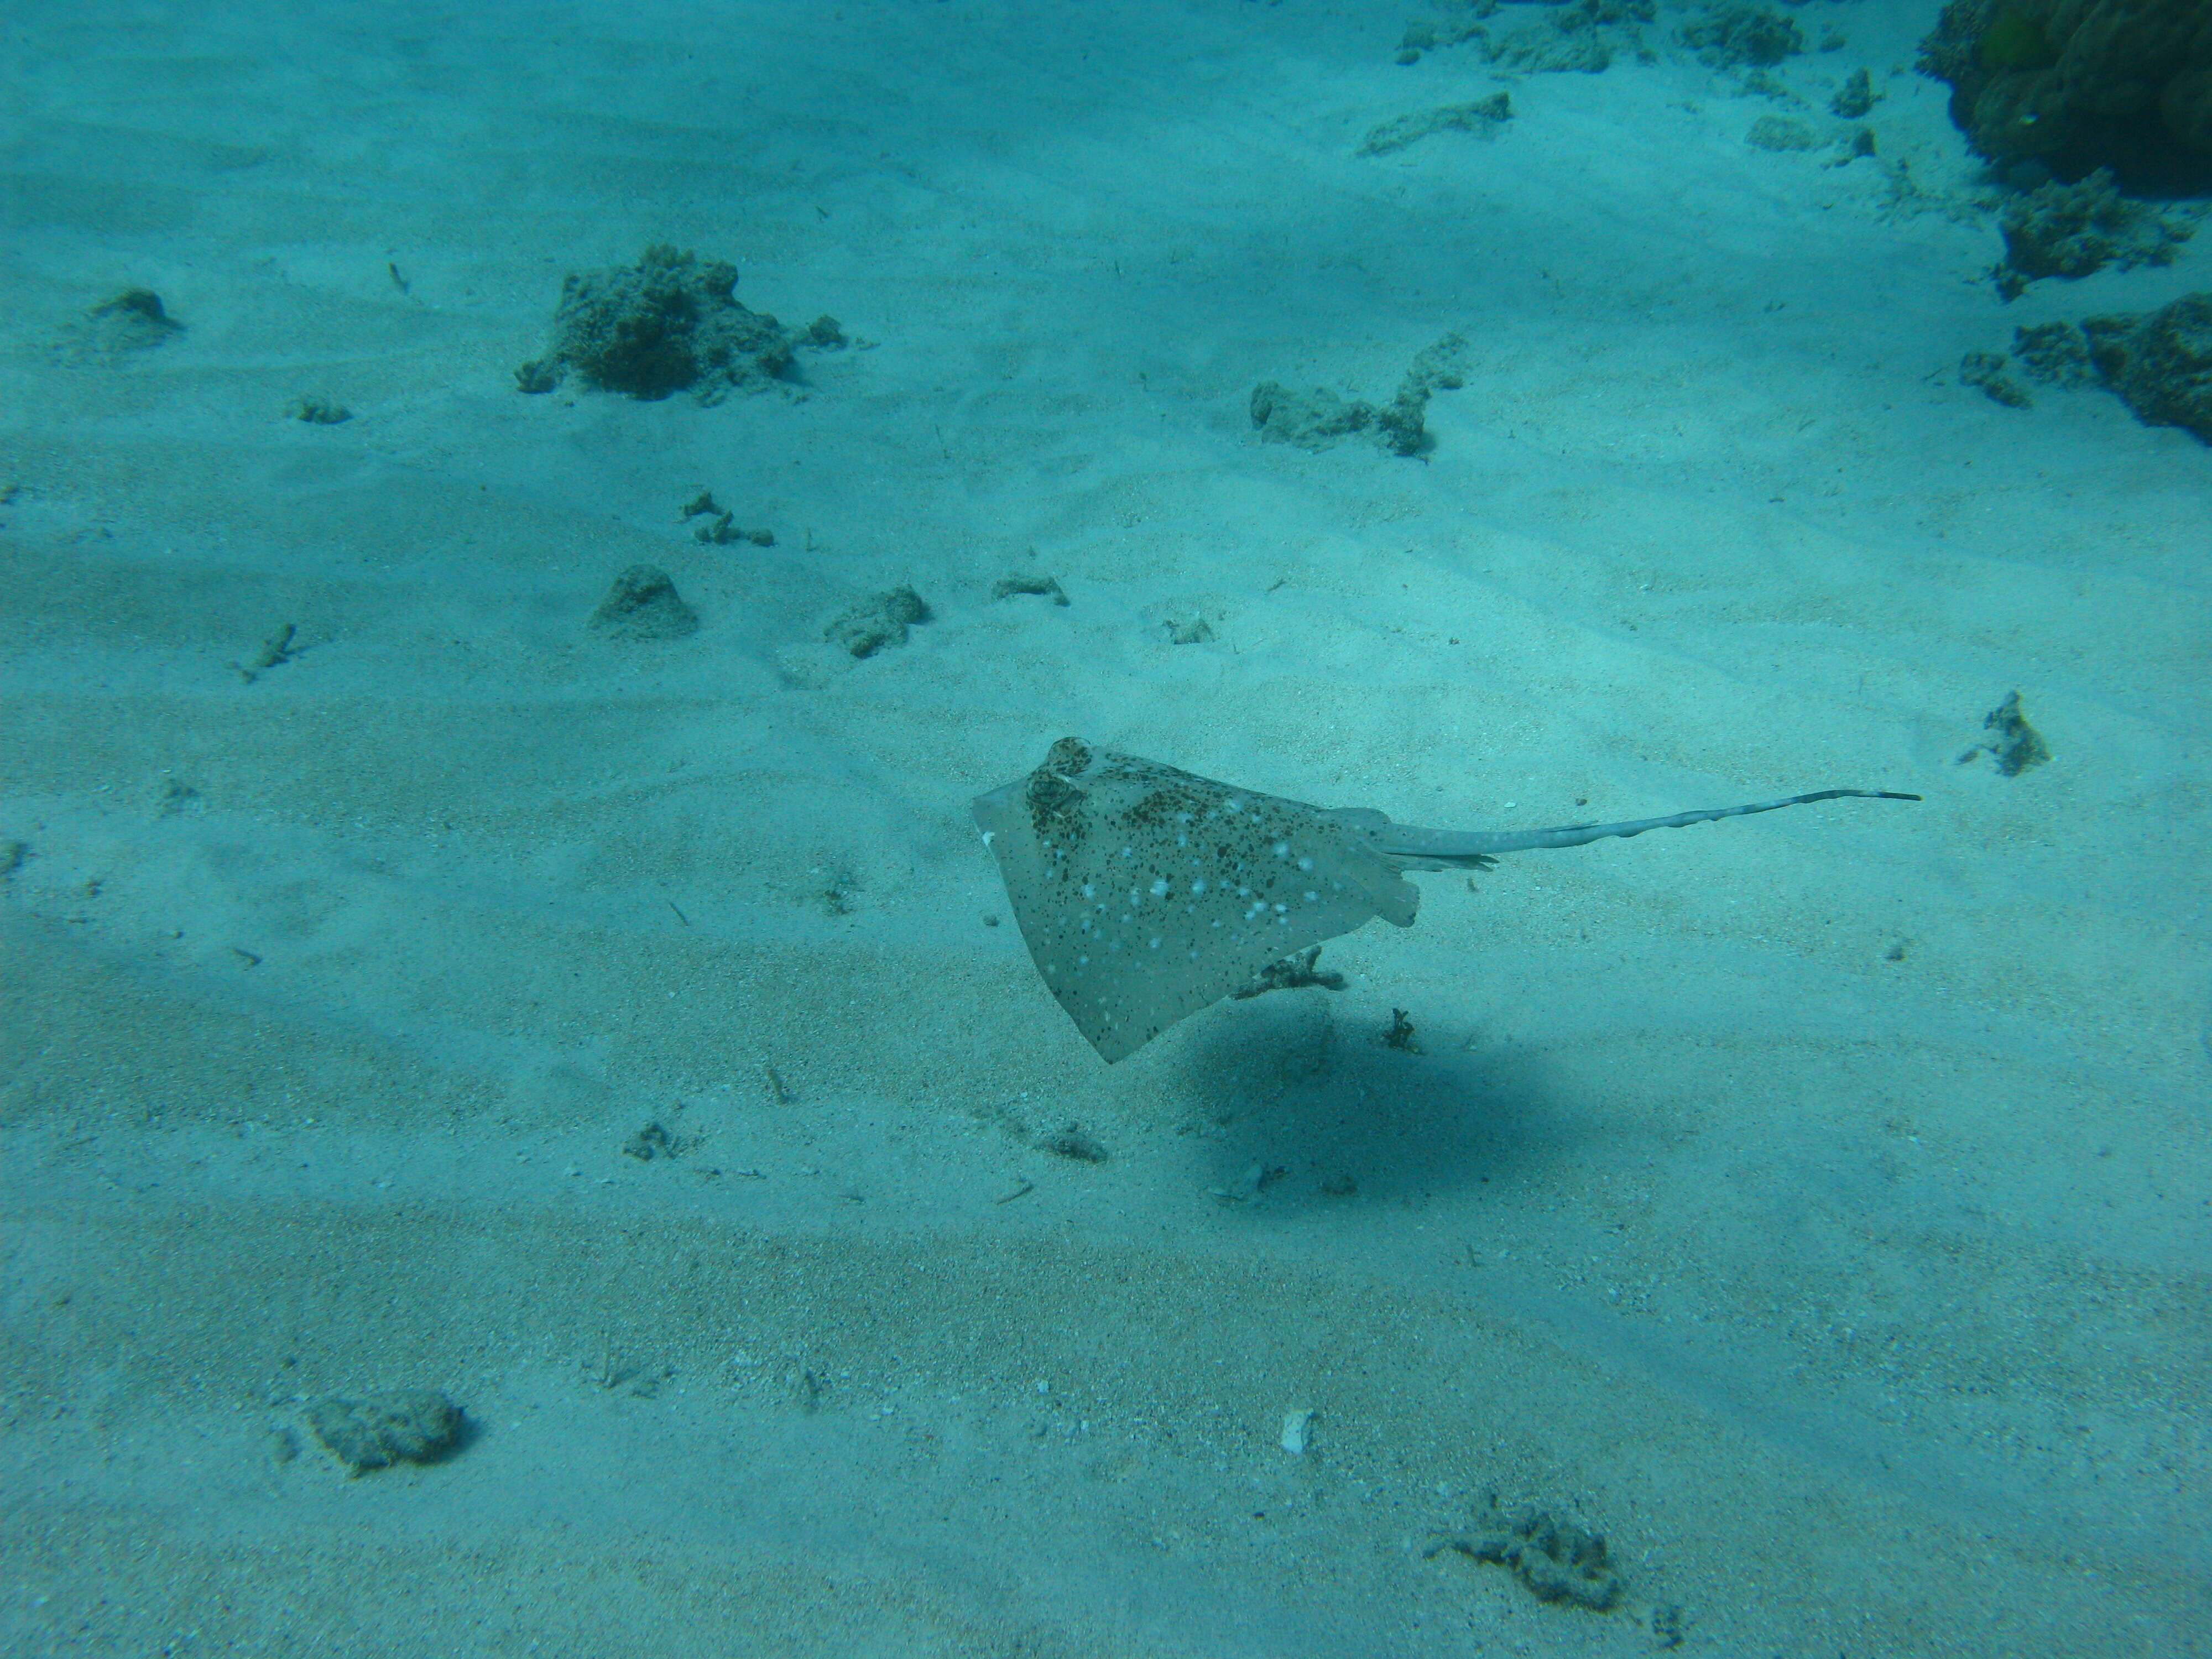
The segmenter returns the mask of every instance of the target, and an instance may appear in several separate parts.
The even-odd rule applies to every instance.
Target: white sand
[[[1660,1607],[1711,1655],[2174,1655],[2212,1650],[2207,1534],[2206,602],[2212,451],[2089,390],[2004,410],[1955,379],[2021,323],[2150,307],[2208,283],[2207,257],[1996,301],[1989,214],[1884,211],[1899,161],[1938,209],[1974,191],[1939,87],[1906,68],[1935,3],[1807,6],[1851,44],[1790,62],[1791,110],[1685,58],[1513,82],[1510,126],[1355,159],[1376,123],[1498,89],[1470,46],[1393,66],[1403,8],[1306,3],[169,7],[15,1],[6,26],[1,558],[0,835],[26,849],[2,890],[0,1648],[9,1654],[1334,1656],[1650,1653]],[[965,808],[1070,732],[1254,787],[1439,825],[1526,825],[1669,811],[1838,785],[1920,791],[1924,805],[1846,801],[1431,877],[1413,929],[1372,927],[1323,951],[1352,985],[1224,1004],[1108,1070],[1042,992]],[[805,399],[519,395],[565,272],[631,263],[658,240],[737,262],[742,301],[880,343],[811,360]],[[1431,405],[1431,458],[1260,444],[1245,408],[1261,379],[1387,398],[1413,353],[1453,329],[1471,342],[1469,384]],[[1457,1552],[1490,1493],[1602,1531],[1629,1588],[1613,1613],[1551,1606]],[[349,1480],[302,1427],[324,1395],[443,1388],[473,1425],[458,1456]],[[585,626],[618,568],[660,564],[703,619],[689,640],[624,645]],[[1867,64],[1882,165],[1747,146],[1762,113],[1832,132],[1829,94]],[[841,606],[904,580],[937,611],[905,647],[854,663],[818,642]],[[84,357],[85,312],[129,284],[157,290],[185,331],[112,362]],[[2014,689],[2056,758],[2014,779],[1955,759]],[[677,509],[705,486],[776,546],[696,544]],[[1055,575],[1073,604],[989,598],[1010,570]],[[300,653],[249,684],[231,667],[289,623]],[[1030,1144],[1073,1121],[1112,1154],[1091,1166]],[[622,1155],[651,1121],[696,1144],[673,1160]],[[308,394],[355,411],[327,428],[283,417]],[[1425,1054],[1380,1045],[1402,1007]]]

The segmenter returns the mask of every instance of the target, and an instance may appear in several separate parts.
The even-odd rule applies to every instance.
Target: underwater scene
[[[0,43],[0,1654],[620,1659],[2170,1658],[2212,1655],[2212,19],[2203,0],[10,0]]]

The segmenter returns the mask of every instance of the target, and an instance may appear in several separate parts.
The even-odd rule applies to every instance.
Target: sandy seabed
[[[2212,1651],[2208,1483],[2207,622],[2212,451],[2087,388],[2005,409],[1957,378],[2020,324],[2153,307],[2207,283],[2206,257],[1996,299],[1992,198],[1911,56],[1935,6],[1826,3],[1793,14],[1849,44],[1788,60],[1762,95],[1647,29],[1657,61],[1502,80],[1470,43],[1394,64],[1401,9],[1311,3],[175,7],[18,1],[6,21],[0,258],[0,1646],[11,1655],[1328,1656],[2176,1656]],[[1221,1004],[1109,1069],[1043,993],[967,808],[1070,733],[1262,791],[1459,828],[1638,817],[1836,786],[1912,791],[1425,876],[1420,919],[1325,946],[1346,983]],[[797,324],[832,313],[854,343],[801,356],[803,381],[720,402],[516,389],[568,273],[630,264],[658,242],[737,264],[740,301]],[[1426,456],[1261,442],[1248,410],[1261,380],[1386,400],[1417,352],[1458,332],[1466,382],[1431,402]],[[318,1401],[438,1389],[465,1413],[450,1455],[349,1476],[307,1424]],[[1462,1548],[1525,1509],[1603,1534],[1621,1593],[1610,1612],[1549,1602]],[[665,569],[700,626],[664,640],[589,625],[618,572]],[[866,659],[823,640],[846,606],[905,583],[933,616]],[[1505,88],[1512,118],[1362,156],[1374,127]],[[2052,757],[2014,776],[1966,752],[2014,690]],[[775,544],[699,542],[702,490]],[[1826,113],[1857,67],[1884,96],[1863,124]],[[1745,142],[1778,112],[1820,140],[1801,153]],[[93,308],[136,287],[181,327]],[[1008,575],[1051,577],[1070,601],[992,592]]]

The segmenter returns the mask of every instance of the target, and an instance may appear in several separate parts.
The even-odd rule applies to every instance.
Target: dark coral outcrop
[[[2188,192],[2212,189],[2212,4],[2206,0],[1948,0],[1936,28],[1923,42],[1919,68],[1952,86],[1951,113],[1978,153],[2003,168],[2040,167],[2069,182],[2109,167],[2126,189]]]

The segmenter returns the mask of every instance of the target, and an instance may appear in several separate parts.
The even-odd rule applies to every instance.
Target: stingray
[[[1083,1035],[1109,1064],[1127,1057],[1179,1020],[1224,998],[1264,985],[1267,970],[1310,946],[1352,931],[1377,915],[1401,927],[1413,922],[1419,891],[1401,872],[1488,868],[1502,853],[1560,848],[1846,797],[1918,801],[1919,795],[1842,788],[1635,821],[1507,831],[1445,830],[1398,824],[1373,809],[1327,808],[1247,790],[1139,758],[1096,748],[1072,736],[1054,744],[1036,771],[975,799],[972,811],[997,861],[1020,929],[1044,983]]]

